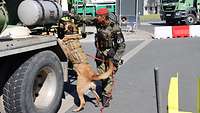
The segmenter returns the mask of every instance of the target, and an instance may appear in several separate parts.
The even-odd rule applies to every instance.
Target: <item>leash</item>
[[[115,83],[115,76],[114,78],[115,74],[113,72],[112,77],[112,81],[113,79],[112,84],[113,82],[112,87],[112,89],[110,92],[108,97],[111,97],[112,95],[112,91],[114,89]],[[86,53],[86,55],[94,59],[104,62],[106,62],[106,61],[96,57],[96,56],[91,55]],[[103,111],[105,108],[102,104],[100,108],[100,113],[105,113]],[[104,103],[106,104],[112,99],[110,98]],[[100,102],[99,101],[99,103],[100,103]]]
[[[106,61],[99,58],[97,58],[97,57],[86,53],[86,55],[94,59],[98,60],[102,62],[104,62]]]

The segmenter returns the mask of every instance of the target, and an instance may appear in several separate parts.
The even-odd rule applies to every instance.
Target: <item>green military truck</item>
[[[167,24],[171,24],[184,23],[189,25],[196,24],[200,19],[199,14],[200,16],[200,0],[161,0],[161,5],[160,3],[161,9],[160,13],[161,19],[161,20],[165,20]]]
[[[56,32],[53,32],[58,30],[59,26],[56,26],[59,20],[62,16],[62,10],[61,6],[57,1],[53,0],[1,0],[0,3],[0,69],[0,113],[57,113],[60,106],[63,93],[63,86],[65,78],[67,79],[67,72],[65,68],[67,68],[67,60],[64,55],[60,47],[58,46]],[[4,111],[1,107],[1,104],[3,104]]]
[[[86,14],[87,15],[96,16],[96,10],[100,9],[101,8],[108,8],[109,12],[111,13],[115,13],[116,4],[116,0],[85,0],[86,4],[85,2],[85,6],[84,4],[84,0],[71,0],[71,2],[73,5],[73,9],[76,14],[80,14],[80,15],[84,14],[84,9]]]

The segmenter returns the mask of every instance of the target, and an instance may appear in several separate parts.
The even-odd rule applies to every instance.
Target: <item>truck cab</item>
[[[196,24],[199,20],[199,12],[200,4],[200,0],[161,0],[161,19],[166,21],[167,24],[174,24],[183,23],[191,25],[192,24]]]

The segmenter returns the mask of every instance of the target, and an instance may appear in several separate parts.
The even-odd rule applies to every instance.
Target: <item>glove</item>
[[[111,60],[113,64],[116,68],[117,69],[119,65],[119,61],[114,59],[113,57]]]
[[[109,58],[113,58],[115,54],[115,51],[112,47],[107,53],[107,57]]]
[[[86,38],[87,37],[87,33],[83,32],[85,33],[81,33],[82,37],[82,38]]]

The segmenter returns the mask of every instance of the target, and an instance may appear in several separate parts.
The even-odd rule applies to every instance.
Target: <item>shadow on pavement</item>
[[[70,95],[74,98],[74,104],[77,106],[81,105],[80,104],[79,98],[76,90],[76,85],[77,75],[75,71],[74,70],[70,70],[73,68],[69,68],[71,69],[68,71],[68,82],[65,82],[64,85],[64,90],[63,88],[64,92],[65,92]],[[85,101],[88,102],[92,103],[95,107],[97,107],[96,104],[96,100],[93,94],[92,97],[92,98],[87,95],[84,95]],[[97,89],[97,93],[100,94],[101,94],[101,90],[100,90],[101,88],[100,81],[96,81]],[[64,94],[63,95],[64,100],[66,98]]]

